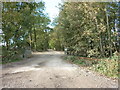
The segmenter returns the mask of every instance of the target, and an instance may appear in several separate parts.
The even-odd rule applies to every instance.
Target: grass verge
[[[113,54],[115,55],[110,58],[104,58],[97,60],[99,59],[95,59],[91,60],[93,59],[87,59],[89,58],[85,59],[86,58],[81,59],[81,57],[75,56],[65,56],[64,59],[65,60],[73,63],[83,67],[87,67],[91,70],[98,72],[112,78],[118,78],[120,76],[118,72],[119,72],[118,60],[120,59],[120,56],[116,54]]]

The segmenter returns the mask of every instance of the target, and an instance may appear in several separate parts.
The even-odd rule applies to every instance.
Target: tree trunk
[[[37,42],[36,35],[36,31],[34,27],[34,44],[35,50],[37,50],[36,46],[37,48]]]
[[[99,44],[100,46],[99,45],[100,48],[101,56],[104,57],[104,53],[102,41],[102,37],[101,32],[99,36],[100,40]],[[97,32],[98,30],[99,32],[98,28],[97,24],[98,26],[97,17],[95,20]]]
[[[107,26],[108,36],[108,40],[109,48],[110,56],[112,56],[112,47],[111,44],[112,46],[111,39],[111,32],[109,26],[109,21],[107,13],[107,6],[106,9],[106,16]]]
[[[30,30],[29,38],[30,44],[30,48],[32,48],[32,34]]]

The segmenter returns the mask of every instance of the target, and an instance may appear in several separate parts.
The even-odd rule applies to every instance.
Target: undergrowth
[[[96,59],[92,60],[86,59],[82,59],[77,56],[66,56],[64,59],[71,62],[79,65],[85,67],[89,67],[89,69],[96,71],[109,77],[116,78],[118,78],[119,75],[118,74],[120,66],[119,68],[118,63],[119,58],[120,60],[120,55],[118,53],[114,53],[114,55],[112,57],[108,58],[104,58],[97,60],[99,59],[94,60]]]
[[[16,62],[22,60],[22,59],[15,58],[17,59],[12,59],[7,61],[7,62],[4,61],[0,62],[0,64],[5,64],[13,62]]]

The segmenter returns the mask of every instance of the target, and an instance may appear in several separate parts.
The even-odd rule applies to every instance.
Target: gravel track
[[[33,57],[21,61],[8,64],[2,66],[2,78],[1,77],[0,79],[2,79],[2,86],[4,88],[118,88],[118,82],[117,80],[113,80],[104,76],[99,75],[92,71],[85,69],[74,64],[70,64],[70,63],[64,61],[61,57],[65,55],[64,54],[63,52],[54,51],[51,51],[47,52],[37,52],[33,53]]]

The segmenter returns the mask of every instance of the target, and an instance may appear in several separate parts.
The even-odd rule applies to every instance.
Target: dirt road
[[[2,84],[4,88],[43,88],[102,88],[117,88],[118,86],[118,82],[114,80],[112,80],[103,76],[101,76],[91,71],[86,70],[81,67],[79,67],[76,65],[68,63],[62,60],[61,56],[65,55],[64,54],[63,52],[51,51],[47,52],[39,52],[33,53],[33,57],[26,60],[24,60],[17,62],[5,65],[3,65],[2,72]]]

